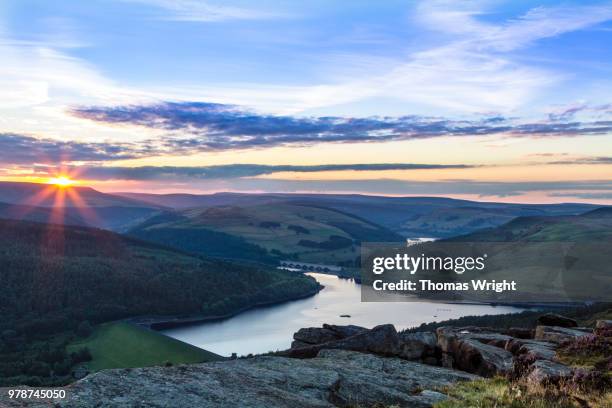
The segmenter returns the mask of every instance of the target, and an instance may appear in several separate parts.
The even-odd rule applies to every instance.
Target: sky
[[[370,1],[316,0],[304,1],[174,0],[5,0],[0,3],[0,180],[43,182],[63,174],[102,191],[173,192],[208,193],[222,191],[348,193],[445,196],[487,201],[526,202],[592,202],[612,205],[612,1]]]

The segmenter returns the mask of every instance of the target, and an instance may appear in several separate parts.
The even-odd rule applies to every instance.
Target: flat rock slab
[[[525,339],[512,339],[505,344],[505,349],[515,355],[522,355],[524,354],[534,360],[552,360],[555,358],[557,345],[553,343],[544,341]]]
[[[544,326],[553,326],[570,328],[578,326],[577,321],[568,317],[553,313],[548,313],[541,316],[537,319],[537,324]]]
[[[304,360],[272,356],[165,368],[157,367],[101,371],[67,387],[69,399],[65,401],[56,401],[55,407],[70,408],[93,407],[199,407],[302,408],[352,406],[368,407],[377,404],[404,407],[429,407],[446,397],[439,390],[458,381],[472,380],[479,377],[466,373],[417,363],[395,358],[383,358],[372,355],[342,350],[323,350],[316,358]]]
[[[278,355],[296,358],[314,358],[322,349],[338,349],[378,354],[388,356],[400,356],[401,344],[399,335],[393,325],[387,324],[377,326],[370,330],[364,331],[349,337],[338,340],[322,343],[292,348],[278,353]]]
[[[527,376],[527,380],[532,383],[541,385],[544,384],[554,382],[571,377],[573,373],[572,369],[567,366],[547,360],[539,360],[533,363],[531,373]]]
[[[441,327],[437,329],[438,347],[448,356],[452,356],[452,363],[453,367],[472,373],[484,376],[504,375],[510,373],[513,369],[513,354],[504,348],[505,344],[514,338],[509,336],[472,327],[465,328]]]
[[[567,328],[555,326],[537,326],[535,333],[535,340],[539,340],[546,341],[558,344],[591,334],[593,334],[591,330],[579,328]]]

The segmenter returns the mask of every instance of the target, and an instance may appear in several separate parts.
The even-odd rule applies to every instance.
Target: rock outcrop
[[[354,335],[337,340],[329,341],[317,344],[312,344],[300,345],[283,352],[277,353],[280,355],[295,358],[311,358],[317,355],[322,349],[338,349],[355,351],[378,354],[385,356],[399,356],[400,352],[400,339],[398,333],[393,325],[388,324],[377,326],[370,330],[361,331]]]
[[[437,354],[437,338],[435,332],[417,332],[413,333],[399,333],[400,347],[399,357],[411,360],[426,360],[435,361]]]
[[[446,397],[441,390],[456,382],[501,375],[539,386],[573,379],[574,370],[556,360],[556,348],[568,346],[566,342],[609,330],[610,321],[599,321],[596,330],[540,325],[535,330],[514,328],[503,332],[481,327],[440,327],[434,332],[397,332],[393,325],[382,325],[369,329],[357,326],[324,325],[320,328],[304,328],[295,333],[292,348],[274,355],[202,364],[103,371],[89,376],[68,387],[68,400],[20,405],[14,401],[4,401],[0,395],[0,406],[57,407],[75,408],[95,406],[114,407],[165,407],[169,406],[204,407],[322,407],[375,406],[428,407]],[[555,315],[541,321],[561,322],[564,317]]]
[[[324,349],[339,349],[363,352],[422,362],[433,365],[460,370],[482,376],[508,375],[525,377],[537,369],[532,378],[539,379],[553,376],[547,369],[560,369],[555,361],[556,349],[563,342],[591,334],[593,330],[576,327],[570,328],[555,326],[538,326],[536,330],[515,328],[502,331],[479,327],[441,327],[435,332],[404,332],[398,333],[392,325],[381,325],[369,330],[356,326],[332,326],[324,325],[323,328],[309,328],[298,331],[294,336],[294,347],[279,354],[297,358],[312,358]],[[564,321],[564,316],[549,314],[544,320],[559,322]]]
[[[303,347],[307,347],[308,345],[319,344],[344,339],[369,330],[364,327],[351,325],[345,326],[340,326],[329,324],[324,324],[323,327],[308,327],[298,330],[293,336],[293,342],[291,345],[292,348]]]
[[[545,326],[541,325],[536,327],[535,336],[535,340],[541,340],[550,342],[560,344],[564,342],[573,340],[580,337],[586,336],[592,333],[592,331],[587,331],[574,328],[573,329],[556,326]]]
[[[547,326],[553,326],[569,328],[576,327],[578,326],[577,321],[573,319],[557,314],[552,313],[548,313],[538,317],[537,322],[538,325]]]
[[[360,326],[350,325],[344,326],[324,324],[322,328],[317,327],[303,328],[301,329],[293,335],[294,340],[292,344],[292,348],[307,347],[311,345],[315,345],[340,340],[369,330]]]
[[[323,350],[317,357],[310,359],[295,359],[272,356],[267,356],[220,362],[162,368],[157,367],[103,371],[89,376],[68,387],[69,398],[64,401],[55,401],[55,407],[74,408],[100,406],[109,407],[199,407],[304,408],[362,406],[366,407],[378,404],[382,406],[427,407],[445,398],[440,389],[456,382],[477,379],[475,375],[395,358],[384,358],[368,354],[341,350]]]
[[[538,360],[553,360],[555,356],[555,351],[556,345],[553,343],[529,339],[512,339],[507,342],[505,346],[506,350],[511,352],[514,356],[522,355],[533,361]]]
[[[597,320],[596,325],[595,327],[598,329],[608,329],[612,328],[612,320]]]
[[[539,360],[534,362],[529,373],[526,377],[530,383],[535,384],[544,385],[548,383],[556,383],[563,379],[567,379],[572,377],[573,373],[572,369],[562,364],[546,360]]]
[[[403,333],[398,333],[393,325],[386,324],[369,329],[357,326],[339,326],[325,325],[321,328],[304,328],[295,333],[291,349],[278,353],[281,355],[296,358],[311,358],[317,355],[322,349],[339,349],[371,353],[386,356],[398,357],[409,360],[416,360],[423,361],[429,358],[431,363],[437,354],[437,339],[435,333],[431,332]]]
[[[503,347],[512,337],[472,327],[459,329],[448,327],[437,328],[437,336],[438,344],[443,354],[452,357],[452,366],[458,369],[484,376],[503,375],[510,373],[513,369],[513,355]]]

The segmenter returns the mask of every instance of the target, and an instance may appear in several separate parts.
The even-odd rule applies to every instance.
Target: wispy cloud
[[[589,28],[612,19],[612,8],[611,4],[535,7],[518,17],[495,22],[485,18],[491,11],[489,2],[481,1],[464,2],[428,0],[418,2],[411,19],[420,29],[419,46],[407,46],[396,55],[387,59],[384,65],[371,62],[377,59],[371,55],[347,54],[335,64],[334,74],[324,83],[295,86],[280,86],[276,84],[241,84],[237,87],[202,87],[198,92],[217,101],[232,101],[276,112],[296,112],[380,98],[392,98],[422,109],[435,108],[464,113],[497,111],[507,113],[524,108],[551,88],[571,78],[567,71],[535,62],[521,53],[540,41]],[[350,68],[342,72],[341,66],[372,66],[376,68],[357,76]]]
[[[177,180],[197,179],[201,180],[214,179],[228,179],[252,177],[283,172],[291,172],[308,173],[330,171],[344,171],[348,170],[359,171],[413,170],[444,169],[457,169],[475,167],[461,164],[453,165],[397,163],[376,163],[372,164],[340,164],[306,165],[299,166],[293,165],[275,165],[237,164],[210,166],[186,167],[164,166],[118,167],[107,166],[99,167],[91,167],[85,166],[77,168],[80,177],[92,180],[160,180],[164,179]]]
[[[25,135],[6,133],[0,133],[0,163],[4,165],[23,165],[44,164],[55,165],[72,162],[90,162],[129,159],[139,157],[148,153],[147,146],[139,146],[127,143],[103,143],[69,142],[61,141],[53,139],[37,138]]]
[[[220,1],[202,0],[121,0],[149,5],[160,9],[163,11],[156,17],[161,19],[168,20],[191,22],[216,22],[230,20],[254,20],[276,18],[284,15],[280,13],[253,8],[230,6]]]
[[[606,134],[612,131],[612,121],[574,122],[522,122],[497,116],[471,120],[453,120],[444,118],[416,116],[351,118],[347,117],[305,117],[264,115],[249,111],[237,106],[202,102],[170,102],[153,105],[101,107],[83,107],[72,109],[72,115],[101,123],[127,126],[131,125],[166,131],[166,137],[159,141],[165,148],[175,152],[189,152],[268,147],[283,145],[309,145],[319,143],[346,143],[381,142],[451,136],[472,136],[505,135],[517,137],[580,136]]]
[[[365,192],[372,194],[394,195],[447,196],[467,195],[484,197],[514,197],[534,193],[542,193],[545,197],[554,194],[565,193],[564,197],[578,197],[585,194],[596,194],[605,195],[612,194],[612,181],[594,181],[590,180],[578,181],[532,182],[486,182],[475,180],[457,180],[426,182],[385,179],[379,180],[286,180],[236,179],[224,185],[224,189],[232,189],[236,191],[264,191],[287,192],[333,192],[342,193]]]
[[[577,157],[571,158],[552,161],[547,164],[566,164],[570,165],[583,164],[593,165],[594,164],[605,164],[609,165],[612,164],[612,157],[608,156],[594,156],[590,157]]]

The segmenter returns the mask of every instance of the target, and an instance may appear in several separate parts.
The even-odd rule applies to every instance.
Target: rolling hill
[[[450,239],[448,241],[504,242],[599,242],[612,241],[612,207],[602,207],[579,215],[569,216],[556,216],[518,217],[503,225],[493,228],[485,229],[472,233]]]
[[[179,194],[162,195],[134,193],[116,193],[128,198],[146,202],[150,204],[182,210],[189,208],[208,208],[218,206],[233,206],[274,205],[282,203],[332,209],[356,216],[409,238],[423,237],[446,238],[504,224],[515,217],[528,216],[576,215],[599,207],[587,204],[515,204],[471,201],[437,197],[390,197],[359,195],[313,194],[257,194],[223,193],[205,195]]]
[[[355,216],[337,210],[316,206],[279,202],[262,205],[224,206],[208,207],[184,210],[151,218],[139,226],[129,231],[130,235],[176,247],[186,251],[221,257],[267,261],[289,258],[305,262],[328,263],[352,266],[359,254],[358,246],[361,241],[384,242],[400,242],[404,239],[392,231]]]
[[[439,245],[452,244],[459,244],[463,242],[475,243],[469,245],[478,253],[488,253],[487,266],[483,274],[477,278],[515,280],[520,288],[519,292],[507,295],[506,300],[520,300],[533,302],[560,301],[572,302],[583,301],[612,301],[609,289],[612,284],[612,275],[610,268],[612,257],[610,250],[612,243],[612,208],[605,207],[574,216],[528,217],[520,217],[500,226],[441,241]]]
[[[87,360],[82,352],[71,353],[65,349],[83,324],[97,323],[140,315],[218,317],[258,305],[295,299],[316,293],[320,288],[315,280],[307,276],[260,266],[247,265],[192,256],[154,244],[141,241],[104,230],[81,227],[0,219],[0,279],[2,291],[0,300],[0,385],[58,385],[69,380],[70,367]],[[165,347],[162,343],[174,344],[171,361],[176,362],[200,360],[205,355],[151,335],[142,337],[140,347],[152,347],[150,351],[127,356],[125,347],[131,347],[134,353],[140,353],[133,343],[116,344],[126,334],[124,329],[90,339],[95,364],[124,366],[141,362],[154,364],[159,362],[152,353],[156,347]]]
[[[87,339],[79,339],[71,343],[68,347],[68,352],[75,352],[86,347],[92,355],[92,360],[84,364],[90,372],[106,369],[140,367],[170,364],[184,364],[223,360],[223,357],[156,332],[123,322],[112,322],[99,325]]]
[[[60,188],[52,185],[33,183],[0,182],[0,218],[41,222],[45,223],[50,222],[71,225],[96,227],[121,232],[155,214],[165,209],[161,206],[119,196],[103,193],[88,187],[73,186],[66,188]]]
[[[89,228],[0,220],[0,227],[3,233],[0,237],[0,278],[3,283],[3,295],[0,299],[0,310],[3,316],[13,316],[17,319],[28,315],[44,317],[58,315],[68,319],[76,318],[99,321],[143,314],[155,314],[164,315],[189,313],[214,315],[227,313],[262,302],[277,301],[299,297],[316,289],[316,283],[309,278],[276,270],[190,256],[161,246],[125,237],[111,232]]]
[[[30,205],[40,207],[114,207],[151,207],[162,208],[162,206],[156,205],[125,197],[101,192],[89,187],[81,186],[59,187],[53,185],[37,183],[13,182],[0,182],[0,201],[10,204]],[[57,197],[61,191],[64,191],[61,205],[58,205]]]

